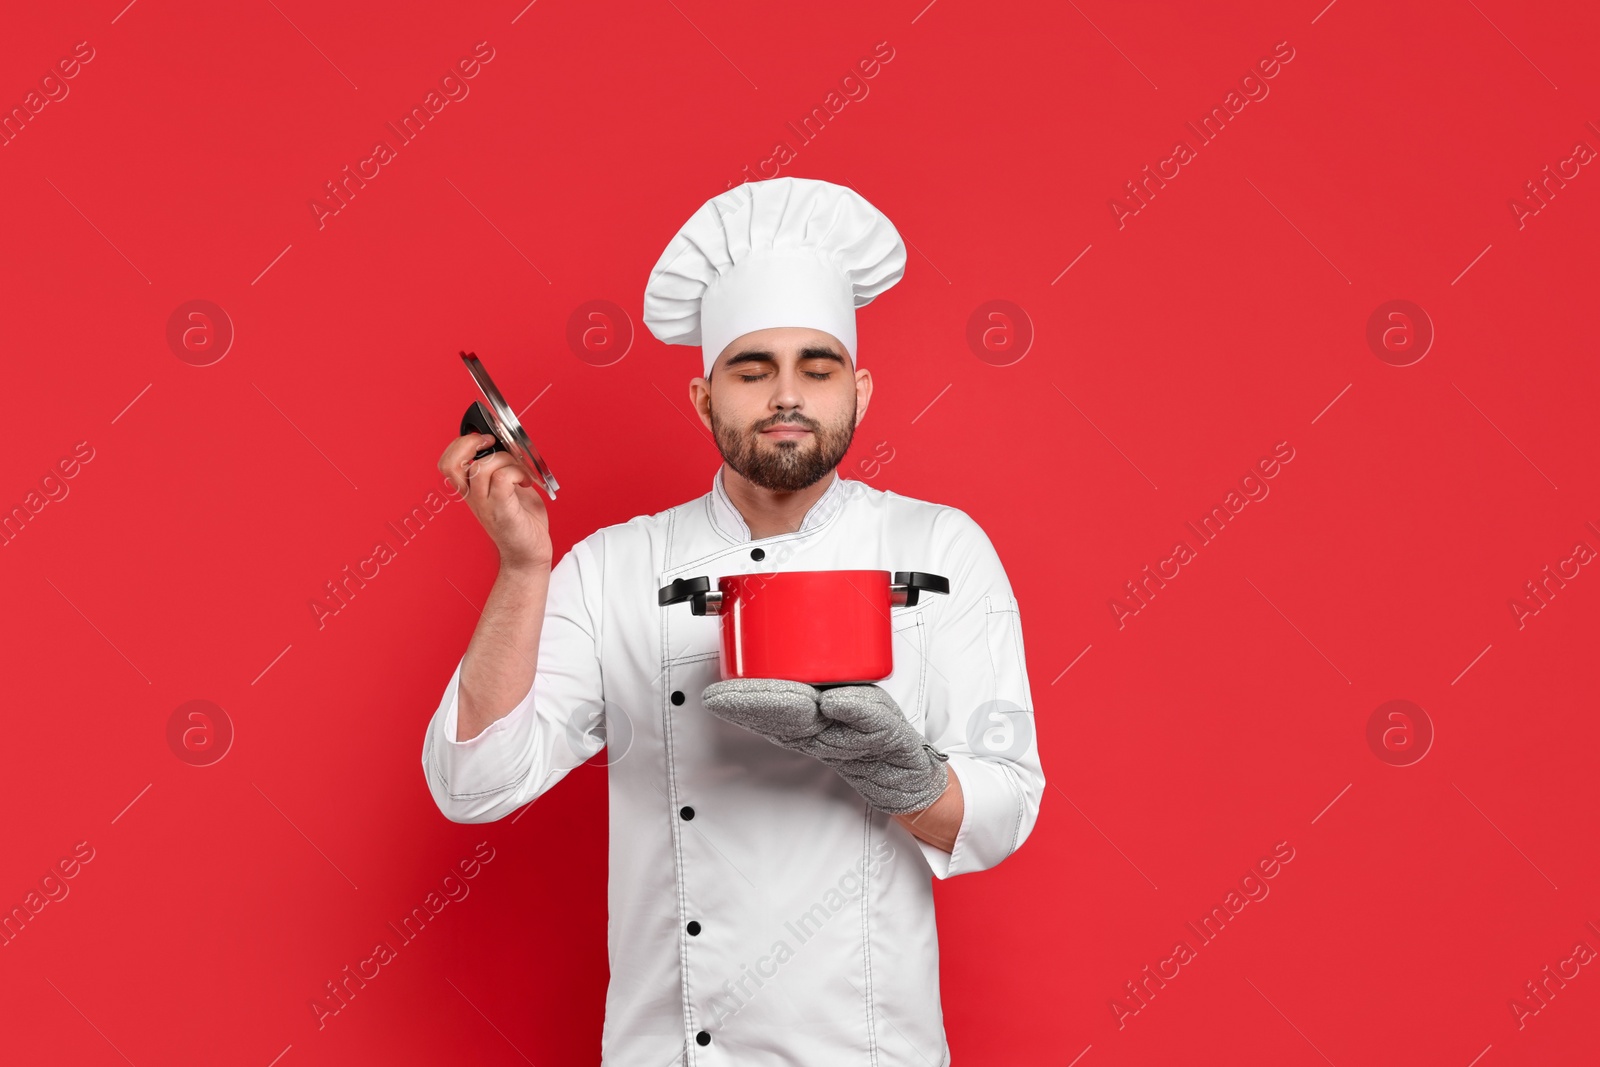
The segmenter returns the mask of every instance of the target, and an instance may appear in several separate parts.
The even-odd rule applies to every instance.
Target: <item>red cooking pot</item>
[[[692,614],[721,616],[720,666],[722,678],[773,678],[816,684],[870,683],[884,679],[893,672],[891,607],[917,605],[921,592],[949,593],[947,578],[919,572],[886,572],[877,570],[831,570],[732,575],[718,579],[718,590],[712,592],[709,577],[681,578],[658,590],[658,603],[663,606],[689,601]]]

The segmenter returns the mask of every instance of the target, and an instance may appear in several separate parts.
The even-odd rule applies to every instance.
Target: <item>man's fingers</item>
[[[531,482],[524,468],[519,464],[513,462],[495,467],[488,476],[489,481],[488,492],[493,499],[508,499],[514,496],[517,487],[526,484],[531,487]]]
[[[451,441],[444,451],[439,462],[441,472],[460,471],[475,453],[495,443],[491,434],[468,433]]]
[[[495,439],[490,435],[473,433],[461,436],[451,441],[442,454],[438,464],[438,469],[458,491],[465,491],[468,483],[465,472],[468,464],[477,451],[490,446]]]
[[[508,476],[515,481],[521,477],[518,473],[521,469],[514,458],[507,452],[497,452],[480,460],[472,461],[466,469],[466,475],[470,493],[481,501],[488,499],[497,480],[504,481]],[[498,472],[508,467],[514,472],[510,475],[500,475],[496,478]],[[508,487],[502,494],[510,492]]]

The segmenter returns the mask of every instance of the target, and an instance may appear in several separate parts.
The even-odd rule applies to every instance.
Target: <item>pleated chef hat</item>
[[[854,190],[821,180],[783,177],[743,184],[706,201],[672,238],[650,275],[644,294],[643,322],[662,343],[701,345],[706,376],[728,343],[754,330],[787,326],[824,330],[842,343],[853,361],[856,357],[855,311],[897,283],[903,275],[907,256],[901,238],[889,220]]]

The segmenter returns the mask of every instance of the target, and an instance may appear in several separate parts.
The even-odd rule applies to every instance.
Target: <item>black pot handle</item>
[[[921,572],[893,572],[893,587],[903,588],[905,596],[904,606],[914,606],[918,604],[920,593],[924,591],[948,595],[950,587],[948,579],[942,576]]]
[[[698,577],[677,579],[658,591],[658,605],[665,606],[681,602],[686,600],[690,602],[692,614],[699,616],[719,613],[721,594],[711,592],[710,579],[704,575]]]
[[[489,411],[481,401],[475,401],[466,411],[460,425],[460,433],[464,436],[469,433],[477,433],[492,436],[495,440],[492,447],[481,449],[476,452],[473,459],[480,460],[496,452],[504,452],[508,450],[495,433]]]

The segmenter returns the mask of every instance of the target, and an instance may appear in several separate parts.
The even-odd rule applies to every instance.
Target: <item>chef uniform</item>
[[[606,749],[609,804],[609,981],[602,1044],[602,1067],[833,1065],[927,1067],[951,1062],[943,1030],[932,881],[995,867],[1024,843],[1036,821],[1043,790],[1017,601],[990,540],[964,511],[876,489],[835,474],[795,531],[756,540],[728,495],[719,469],[706,495],[664,511],[598,530],[574,545],[552,570],[532,689],[515,708],[468,741],[456,741],[459,663],[427,730],[421,758],[428,786],[444,816],[462,824],[498,820],[542,795],[575,767]],[[835,569],[923,571],[948,577],[951,592],[892,609],[894,672],[879,683],[959,779],[965,810],[951,853],[916,839],[895,818],[876,810],[833,768],[706,712],[700,694],[719,678],[719,617],[658,604],[657,590],[680,577],[710,576]],[[782,178],[738,187],[707,202],[668,245],[646,288],[645,321],[664,342],[702,344],[706,372],[730,339],[774,325],[823,328],[855,354],[854,310],[900,279],[904,248],[889,221],[854,192],[826,182]]]

